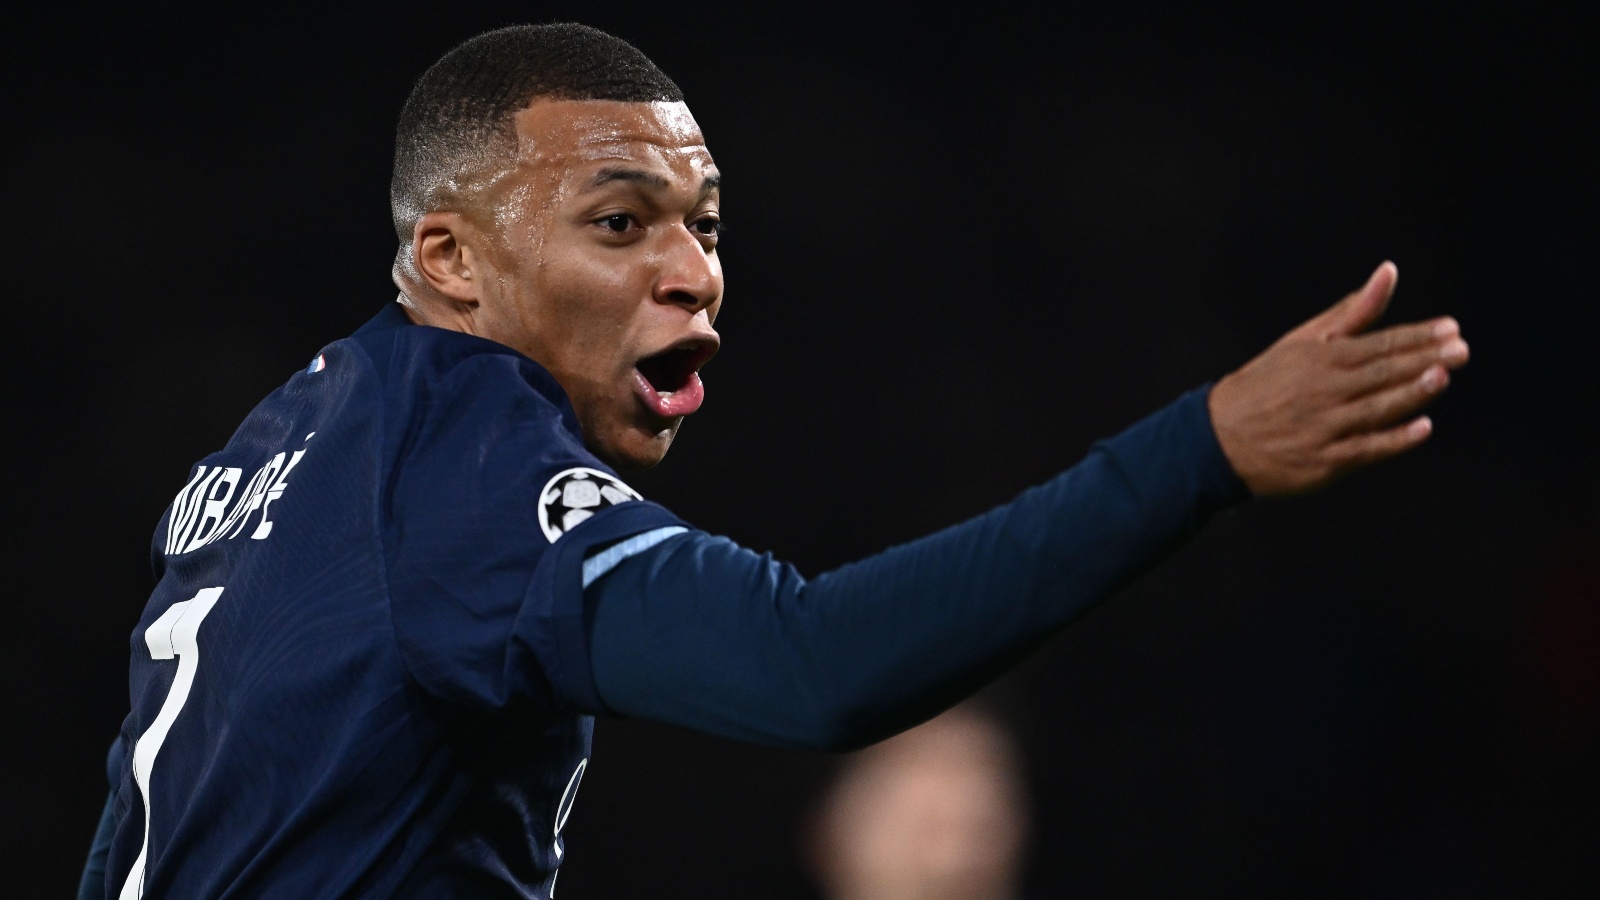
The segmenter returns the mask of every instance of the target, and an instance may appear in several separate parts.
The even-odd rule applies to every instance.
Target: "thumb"
[[[1368,329],[1381,318],[1394,292],[1398,277],[1398,270],[1393,262],[1385,261],[1377,267],[1364,285],[1296,330],[1304,336],[1326,339],[1356,335]]]
[[[1369,278],[1366,284],[1333,308],[1330,323],[1330,336],[1350,336],[1361,333],[1375,324],[1385,311],[1394,292],[1398,277],[1398,270],[1394,263],[1386,260],[1378,266]]]

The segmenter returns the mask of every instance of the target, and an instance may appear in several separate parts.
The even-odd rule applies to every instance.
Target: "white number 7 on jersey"
[[[119,894],[119,900],[137,900],[142,896],[144,876],[149,847],[150,817],[150,777],[155,760],[170,729],[186,702],[192,687],[199,661],[197,640],[200,625],[219,598],[224,587],[202,589],[194,598],[174,604],[146,629],[145,639],[153,659],[164,660],[178,656],[178,670],[166,699],[153,723],[138,739],[133,752],[133,772],[144,806],[144,835],[141,849]]]

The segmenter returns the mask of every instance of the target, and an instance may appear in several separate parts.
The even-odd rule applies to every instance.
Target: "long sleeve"
[[[1083,462],[987,514],[806,581],[794,568],[702,532],[681,533],[623,561],[589,587],[591,658],[600,699],[611,711],[752,742],[842,749],[870,743],[933,715],[991,679],[1180,545],[1216,511],[1247,496],[1217,444],[1206,407],[1206,389],[1199,389],[1093,449]]]

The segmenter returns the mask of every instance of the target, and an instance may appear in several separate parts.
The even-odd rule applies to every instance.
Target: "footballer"
[[[108,760],[112,788],[80,897],[552,897],[566,851],[561,834],[587,772],[594,715],[637,716],[748,742],[829,749],[857,748],[917,724],[959,701],[1178,546],[1216,511],[1255,495],[1294,495],[1420,444],[1433,427],[1420,413],[1469,354],[1450,318],[1373,330],[1398,277],[1387,262],[1359,289],[1211,386],[1201,386],[1093,449],[1081,463],[981,516],[807,581],[791,567],[699,530],[631,489],[622,474],[655,465],[705,396],[698,371],[716,352],[724,285],[719,253],[721,176],[678,87],[630,44],[580,24],[508,27],[465,41],[422,75],[399,117],[391,194],[399,296],[351,336],[331,343],[247,416],[227,445],[191,468],[157,527],[151,550],[158,583],[131,637],[130,710]]]

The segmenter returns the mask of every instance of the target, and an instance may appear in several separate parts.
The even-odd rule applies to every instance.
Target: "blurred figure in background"
[[[847,757],[823,797],[806,835],[807,862],[829,900],[1017,900],[1030,818],[1018,746],[996,716],[971,700],[922,725]]]

